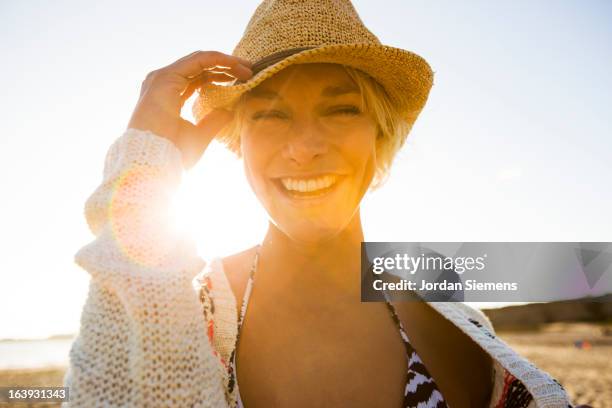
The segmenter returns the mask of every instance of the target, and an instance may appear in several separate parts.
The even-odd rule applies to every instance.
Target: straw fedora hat
[[[433,72],[426,60],[413,52],[381,44],[378,38],[367,29],[349,0],[264,0],[256,9],[232,55],[247,59],[253,63],[253,76],[243,83],[237,80],[224,84],[206,84],[202,86],[192,108],[194,117],[198,121],[214,108],[227,107],[237,100],[240,96],[276,73],[293,64],[316,63],[334,63],[348,65],[363,71],[382,85],[402,116],[412,126],[426,102],[433,83]]]

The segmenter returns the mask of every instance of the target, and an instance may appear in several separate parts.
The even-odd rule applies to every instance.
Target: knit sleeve
[[[168,140],[147,131],[129,129],[112,144],[106,155],[102,182],[85,203],[85,219],[96,238],[76,252],[75,262],[89,273],[91,278],[88,296],[82,312],[79,333],[70,350],[69,367],[63,383],[69,387],[70,403],[63,406],[80,407],[105,406],[157,407],[178,406],[201,407],[226,407],[225,393],[219,372],[221,363],[215,355],[208,339],[201,304],[193,279],[206,264],[197,254],[194,242],[173,228],[170,211],[171,200],[180,183],[183,169],[179,150]]]
[[[469,317],[477,321],[485,327],[491,334],[495,334],[495,330],[493,325],[491,321],[487,315],[479,309],[470,306],[462,302],[456,302],[457,306],[461,308]]]

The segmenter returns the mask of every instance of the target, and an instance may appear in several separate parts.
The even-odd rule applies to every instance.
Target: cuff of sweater
[[[172,142],[149,131],[129,128],[109,148],[105,157],[103,181],[87,200],[84,207],[86,219],[91,231],[97,236],[109,220],[110,210],[120,204],[130,204],[140,208],[152,205],[155,200],[159,201],[170,195],[179,187],[183,169],[181,152]]]
[[[151,131],[132,128],[128,128],[111,146],[106,156],[104,170],[105,176],[114,174],[120,169],[133,165],[145,165],[155,167],[162,167],[169,171],[175,177],[180,176],[182,169],[182,156],[180,150],[168,139],[157,135]]]

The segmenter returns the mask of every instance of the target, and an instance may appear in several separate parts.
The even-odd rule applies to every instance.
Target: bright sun
[[[244,175],[241,161],[236,159],[233,154],[214,141],[209,147],[201,161],[192,169],[183,173],[180,186],[173,196],[169,211],[173,228],[193,238],[202,256],[227,254],[243,250],[259,242],[264,236],[267,226],[267,215],[249,187]]]

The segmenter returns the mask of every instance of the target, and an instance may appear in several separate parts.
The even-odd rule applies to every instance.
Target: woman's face
[[[293,65],[281,71],[249,92],[245,100],[241,139],[241,146],[247,179],[277,228],[296,241],[313,244],[332,238],[343,230],[355,215],[361,200],[372,180],[376,165],[376,145],[377,127],[372,115],[364,112],[358,88],[340,65],[319,63]]]

